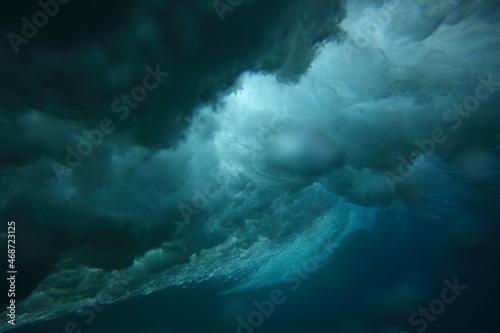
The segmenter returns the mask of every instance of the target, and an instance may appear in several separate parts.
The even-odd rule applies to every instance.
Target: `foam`
[[[485,14],[478,3],[493,6],[490,1],[460,2],[454,7],[443,7],[444,2],[417,4],[403,0],[404,10],[394,15],[390,24],[378,27],[366,46],[361,48],[348,41],[353,34],[363,30],[372,15],[388,9],[389,2],[370,7],[359,1],[350,1],[347,8],[348,15],[342,26],[346,31],[344,42],[331,41],[320,46],[317,56],[298,57],[301,41],[294,52],[274,74],[252,71],[242,74],[232,88],[215,103],[198,105],[181,140],[168,147],[158,148],[143,144],[133,132],[123,132],[107,138],[83,164],[58,182],[49,162],[62,156],[58,141],[76,144],[85,125],[79,120],[63,119],[40,110],[28,110],[17,116],[8,116],[14,125],[1,129],[6,145],[4,159],[12,158],[15,151],[25,151],[4,167],[0,190],[2,211],[24,220],[26,229],[44,226],[48,243],[57,243],[59,248],[47,247],[44,252],[57,258],[55,269],[38,281],[36,289],[18,306],[19,324],[54,318],[88,306],[98,300],[109,303],[179,285],[216,284],[219,291],[232,292],[257,288],[280,281],[284,271],[310,257],[323,237],[335,239],[358,228],[371,228],[379,208],[411,202],[416,192],[425,197],[436,187],[448,183],[445,168],[467,168],[467,158],[498,146],[498,93],[492,95],[455,131],[443,119],[443,112],[473,93],[478,83],[478,76],[500,78],[496,61],[499,38],[498,8]],[[446,129],[449,139],[436,148],[436,155],[414,160],[416,171],[392,191],[385,177],[387,172],[397,173],[401,156],[407,157],[416,147],[414,141],[429,138],[436,127]],[[101,296],[111,286],[124,277],[130,277],[126,290]],[[322,27],[313,27],[313,11],[309,13],[302,34],[316,34]],[[187,224],[178,208],[181,203],[196,209]],[[209,200],[196,208],[194,196],[210,192]],[[487,182],[489,167],[474,177]],[[21,202],[32,202],[37,209],[26,210]],[[55,125],[58,129],[56,137],[47,135]]]

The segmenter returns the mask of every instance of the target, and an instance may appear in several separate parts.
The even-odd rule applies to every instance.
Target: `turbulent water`
[[[494,0],[349,1],[315,0],[263,5],[263,1],[244,2],[223,14],[223,22],[211,3],[168,4],[152,1],[142,4],[131,2],[122,20],[111,27],[96,23],[89,31],[89,36],[104,31],[100,37],[79,36],[80,44],[60,46],[53,29],[20,46],[15,59],[7,39],[3,53],[7,86],[2,94],[0,137],[2,141],[0,203],[3,220],[16,220],[19,270],[16,327],[87,310],[95,304],[110,304],[174,287],[207,288],[223,295],[256,290],[281,282],[292,283],[300,265],[313,272],[367,242],[368,234],[376,232],[381,220],[405,226],[413,214],[443,221],[449,216],[474,216],[468,204],[474,199],[487,207],[498,207],[500,128],[500,63],[500,5]],[[140,106],[113,102],[142,82],[144,76],[158,70],[166,73]],[[103,119],[109,119],[110,133],[96,134]],[[172,23],[162,23],[157,12],[168,12]],[[245,18],[256,24],[254,33],[246,32]],[[5,320],[0,331],[13,328]],[[23,24],[13,19],[12,30]],[[202,33],[208,25],[212,34]],[[57,17],[64,15],[62,4]]]

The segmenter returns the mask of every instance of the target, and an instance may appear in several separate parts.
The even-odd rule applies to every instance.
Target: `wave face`
[[[259,36],[247,43],[264,43],[269,48],[257,48],[250,59],[237,51],[244,39],[224,46],[230,54],[224,64],[230,67],[201,70],[181,78],[176,70],[165,80],[172,91],[161,90],[143,114],[136,110],[133,119],[95,147],[93,153],[74,168],[59,168],[66,155],[65,145],[76,146],[94,123],[88,119],[110,118],[118,128],[121,124],[116,115],[98,105],[54,112],[42,99],[38,107],[25,108],[15,115],[4,110],[0,135],[4,144],[0,209],[4,218],[18,221],[20,239],[33,242],[27,255],[38,272],[25,288],[25,297],[18,305],[18,325],[47,320],[80,311],[96,303],[108,304],[175,286],[211,286],[223,294],[255,289],[282,281],[285,272],[320,251],[335,253],[344,236],[359,230],[372,230],[380,214],[396,214],[401,206],[428,211],[427,201],[449,185],[452,173],[476,184],[488,184],[498,171],[500,79],[498,56],[500,49],[500,5],[495,0],[373,1],[352,0],[345,2],[319,1],[278,2],[268,13],[281,13],[270,27],[257,26]],[[240,6],[228,15],[260,20],[251,11],[263,3],[258,1]],[[194,90],[211,96],[184,103],[181,98],[190,98],[188,78],[199,84]],[[141,10],[151,32],[162,32],[148,12],[147,6]],[[191,11],[194,26],[215,13],[201,10],[195,16]],[[26,60],[38,76],[50,75],[36,67],[35,60]],[[69,59],[76,60],[81,49],[67,48]],[[180,48],[186,52],[194,43],[190,36]],[[201,55],[188,57],[190,61],[202,60]],[[168,127],[183,128],[172,135]],[[237,27],[238,22],[226,22]]]

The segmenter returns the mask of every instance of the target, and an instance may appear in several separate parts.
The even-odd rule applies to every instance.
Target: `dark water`
[[[300,287],[296,290],[291,290],[292,284],[281,283],[258,290],[228,295],[217,295],[218,290],[209,287],[192,289],[174,288],[101,308],[96,314],[95,319],[88,323],[89,316],[72,315],[48,322],[17,329],[12,332],[63,332],[68,322],[75,322],[83,332],[107,332],[111,331],[140,332],[238,332],[238,316],[245,318],[256,309],[252,302],[269,300],[271,291],[281,289],[286,299],[283,304],[275,305],[274,312],[258,327],[254,328],[254,332],[399,332],[403,329],[409,332],[415,332],[423,326],[409,324],[408,316],[422,306],[426,308],[433,299],[439,298],[445,285],[442,280],[458,278],[459,284],[468,286],[465,291],[428,325],[427,332],[499,332],[498,314],[500,290],[497,260],[500,247],[496,240],[500,233],[497,216],[499,212],[488,205],[473,201],[475,219],[460,223],[463,215],[449,216],[440,220],[426,217],[416,212],[408,212],[403,223],[396,223],[389,218],[382,218],[365,246],[328,265],[306,278],[301,279]],[[453,230],[458,223],[461,230]],[[495,191],[485,196],[495,196]]]
[[[0,228],[2,280],[8,275],[7,222],[15,220],[16,328],[3,311],[0,332],[92,333],[111,332],[172,333],[210,332],[265,333],[325,332],[344,333],[500,332],[499,206],[500,202],[500,61],[500,5],[497,0],[273,0],[213,1],[209,0],[21,1],[0,7],[0,188]],[[2,283],[0,305],[5,309],[11,300],[8,283]]]

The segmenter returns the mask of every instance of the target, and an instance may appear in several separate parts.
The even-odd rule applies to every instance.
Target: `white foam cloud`
[[[361,1],[350,1],[344,26],[347,40],[325,43],[305,75],[296,83],[283,79],[283,73],[277,75],[249,72],[242,75],[233,90],[213,105],[198,106],[184,136],[173,148],[153,149],[140,145],[131,134],[118,134],[105,140],[88,159],[59,182],[47,162],[59,155],[57,141],[75,142],[75,135],[85,129],[79,121],[59,120],[40,111],[29,111],[15,120],[16,131],[3,127],[1,133],[11,151],[22,148],[38,153],[20,155],[21,167],[14,162],[5,168],[2,180],[2,210],[17,213],[21,210],[11,203],[30,199],[37,202],[37,211],[23,216],[28,227],[41,223],[50,231],[59,231],[63,237],[50,233],[46,237],[65,244],[58,267],[19,308],[25,312],[19,316],[26,322],[50,318],[70,312],[89,300],[73,296],[80,294],[92,298],[109,282],[125,274],[134,277],[126,294],[115,294],[110,301],[152,292],[168,286],[226,280],[225,288],[235,290],[254,288],[279,281],[284,270],[310,255],[320,237],[337,237],[343,231],[373,222],[374,207],[387,206],[401,198],[409,202],[448,181],[443,169],[455,164],[467,171],[472,157],[480,154],[490,164],[483,171],[492,172],[495,158],[482,152],[498,145],[498,93],[490,91],[489,97],[454,130],[455,119],[448,122],[442,114],[475,93],[481,77],[500,81],[500,70],[497,63],[500,23],[495,18],[499,9],[487,15],[479,4],[492,6],[490,1],[464,2],[436,1],[432,2],[392,1],[372,7]],[[435,155],[408,162],[417,170],[391,189],[385,176],[387,172],[398,173],[402,155],[406,160],[419,146],[414,142],[429,139],[438,127],[445,131],[448,139],[434,146]],[[54,296],[47,292],[69,277],[75,280],[74,286]],[[79,284],[95,271],[98,284]],[[179,204],[187,206],[190,223],[186,224]],[[288,68],[301,67],[303,62],[288,58]],[[42,298],[52,312],[35,309]],[[50,135],[53,125],[60,128],[56,137]],[[473,173],[471,177],[479,180],[484,176]],[[360,34],[364,34],[365,42],[360,46]],[[8,138],[15,135],[21,138],[18,142]]]

